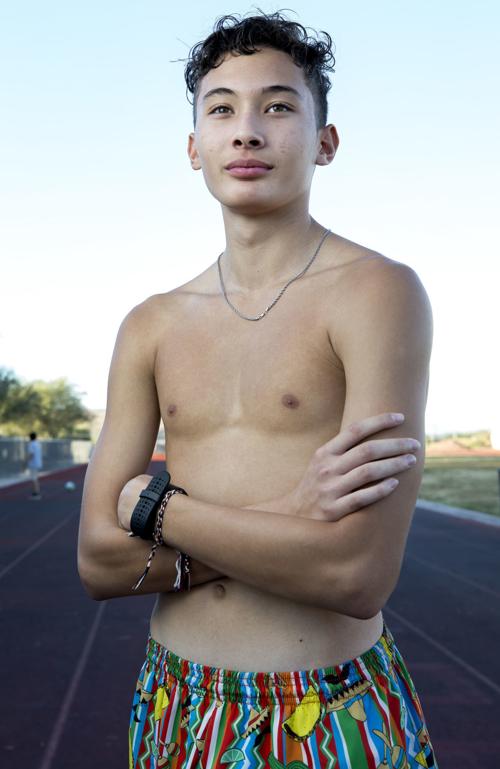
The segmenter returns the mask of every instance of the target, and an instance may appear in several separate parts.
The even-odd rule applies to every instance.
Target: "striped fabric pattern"
[[[324,769],[438,769],[418,695],[392,634],[384,623],[383,633],[375,645],[360,656],[336,666],[308,670],[277,672],[244,672],[211,667],[181,658],[152,639],[148,639],[146,659],[140,671],[132,706],[129,735],[129,769],[213,769],[220,766],[229,769]]]

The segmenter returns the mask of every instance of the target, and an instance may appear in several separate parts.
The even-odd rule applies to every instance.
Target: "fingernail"
[[[404,421],[404,414],[400,413],[392,413],[391,415],[393,420],[396,422],[400,422]]]
[[[395,479],[391,479],[388,481],[388,485],[390,489],[394,489],[395,487],[399,485],[399,480]]]

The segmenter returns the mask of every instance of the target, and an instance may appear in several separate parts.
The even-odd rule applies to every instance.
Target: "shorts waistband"
[[[393,636],[384,621],[382,635],[372,647],[357,657],[337,665],[303,670],[268,672],[244,671],[213,667],[182,658],[149,636],[147,646],[147,667],[154,673],[158,685],[170,690],[176,684],[184,685],[199,696],[209,696],[220,701],[228,700],[236,702],[249,701],[270,701],[279,702],[311,698],[331,701],[332,696],[344,697],[348,691],[349,696],[362,692],[363,686],[368,687],[376,674],[388,674],[398,652]]]

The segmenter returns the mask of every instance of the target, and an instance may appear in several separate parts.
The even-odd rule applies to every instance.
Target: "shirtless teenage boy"
[[[221,204],[226,237],[224,252],[206,271],[177,289],[150,297],[130,311],[120,326],[110,368],[106,418],[85,477],[79,544],[79,571],[90,596],[98,600],[133,594],[132,587],[144,568],[152,544],[128,535],[133,507],[151,477],[146,473],[162,418],[166,430],[168,469],[174,483],[187,491],[168,500],[162,531],[165,545],[158,550],[138,593],[158,593],[145,662],[141,670],[132,709],[129,738],[131,767],[287,767],[416,767],[437,767],[421,706],[407,667],[382,616],[382,609],[397,584],[423,467],[424,420],[432,330],[430,303],[416,274],[408,267],[328,231],[309,215],[309,194],[315,168],[332,162],[338,145],[337,129],[326,121],[327,72],[332,62],[329,37],[307,38],[304,28],[278,14],[222,18],[211,36],[192,50],[185,77],[194,98],[194,129],[187,147],[193,169],[202,171],[208,189]],[[191,556],[191,590],[173,591],[177,550]]]

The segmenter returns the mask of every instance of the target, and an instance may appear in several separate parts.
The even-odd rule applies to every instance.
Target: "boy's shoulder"
[[[143,346],[149,348],[153,361],[162,338],[177,327],[179,322],[184,322],[186,313],[196,315],[200,300],[208,295],[217,293],[212,281],[205,279],[206,271],[185,283],[164,292],[152,294],[132,307],[123,319],[121,325],[127,334],[130,333],[133,339],[142,340]]]
[[[218,293],[217,286],[214,279],[214,265],[211,265],[200,273],[184,283],[178,285],[167,291],[151,295],[142,303],[144,306],[144,313],[169,310],[174,309],[179,303],[184,301],[190,297],[194,297],[202,295],[212,295]]]
[[[375,250],[343,237],[335,235],[328,247],[331,265],[337,272],[340,280],[347,282],[351,281],[357,283],[361,277],[364,285],[369,279],[390,279],[395,280],[416,275],[415,271],[408,265],[386,256]]]
[[[335,235],[327,246],[325,258],[322,263],[325,270],[324,292],[327,300],[332,299],[337,307],[349,315],[370,307],[383,309],[382,305],[388,297],[425,296],[425,291],[419,277],[413,268],[407,264],[388,257],[379,252],[343,237]]]
[[[406,264],[387,257],[380,253],[345,239],[330,244],[330,248],[337,246],[335,257],[331,250],[332,268],[327,271],[332,279],[323,281],[322,301],[320,305],[322,322],[326,329],[338,367],[344,368],[355,360],[357,365],[363,365],[383,355],[383,350],[393,345],[396,350],[406,349],[411,352],[421,348],[427,349],[432,337],[432,310],[426,291],[414,269]]]
[[[369,328],[374,330],[384,328],[386,324],[398,324],[407,316],[414,318],[424,333],[431,320],[432,313],[427,293],[417,273],[412,267],[345,238],[337,238],[330,243],[331,268],[327,272],[331,279],[323,282],[323,301],[321,305],[324,321],[329,331],[338,338],[356,339]]]

